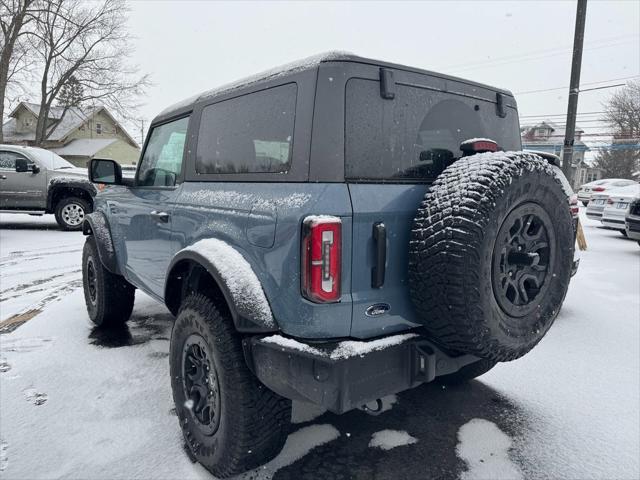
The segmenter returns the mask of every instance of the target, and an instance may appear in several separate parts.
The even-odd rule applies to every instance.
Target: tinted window
[[[141,163],[138,174],[138,185],[147,186],[173,186],[181,171],[189,117],[185,117],[153,128],[150,135]]]
[[[202,114],[196,156],[196,172],[201,173],[233,173],[286,172],[290,168],[297,89],[296,84],[288,84],[235,98],[205,107]]]
[[[463,141],[474,138],[491,138],[506,150],[521,150],[517,115],[509,110],[506,118],[497,117],[495,103],[420,88],[397,85],[395,100],[381,99],[379,81],[352,79],[346,84],[345,173],[349,179],[382,179],[395,180],[428,179],[436,176],[447,166],[462,155],[460,145]]]

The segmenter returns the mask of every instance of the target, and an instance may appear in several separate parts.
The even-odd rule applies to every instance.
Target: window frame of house
[[[102,123],[98,122],[96,124],[96,134],[101,135],[103,132],[102,127]]]

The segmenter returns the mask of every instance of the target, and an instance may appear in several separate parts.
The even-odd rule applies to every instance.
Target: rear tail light
[[[315,303],[323,303],[336,302],[340,299],[341,293],[341,218],[330,216],[309,216],[303,222],[301,266],[302,295]]]
[[[614,201],[610,198],[607,199],[607,204],[612,205],[614,204]]]
[[[606,188],[598,186],[600,187],[596,187],[592,188],[592,191],[597,192],[602,192],[606,190],[604,189]]]
[[[573,194],[570,198],[569,202],[570,206],[570,210],[572,215],[574,218],[578,217],[579,213],[578,198],[577,194]]]

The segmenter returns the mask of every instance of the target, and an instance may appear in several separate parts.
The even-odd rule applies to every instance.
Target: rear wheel
[[[87,214],[91,213],[91,206],[86,200],[76,197],[67,197],[60,200],[56,206],[55,211],[55,217],[57,222],[62,229],[71,231],[80,230],[85,217]]]
[[[486,359],[481,359],[481,360],[465,366],[455,373],[438,377],[435,379],[438,383],[446,385],[456,385],[468,382],[486,373],[494,367],[497,362]]]
[[[291,415],[291,401],[279,396],[262,385],[246,366],[240,335],[235,331],[232,320],[228,314],[222,313],[208,297],[200,294],[191,294],[181,306],[172,331],[170,350],[170,362],[172,389],[176,409],[187,447],[192,456],[217,477],[228,477],[262,465],[272,459],[281,451],[288,434]]]
[[[133,308],[135,295],[135,288],[122,277],[106,270],[100,261],[94,236],[88,236],[83,251],[83,261],[82,265],[84,294],[87,311],[92,322],[99,326],[108,327],[114,327],[124,324],[130,317]]]
[[[464,157],[447,168],[432,185],[419,209],[413,225],[410,247],[410,293],[417,311],[431,337],[450,349],[495,361],[506,361],[518,358],[530,351],[544,336],[557,316],[567,291],[573,260],[574,239],[572,221],[567,197],[555,172],[545,160],[533,154],[499,152]]]

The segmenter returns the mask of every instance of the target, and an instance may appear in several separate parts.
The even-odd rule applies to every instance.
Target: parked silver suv
[[[93,198],[97,192],[95,186],[88,181],[86,170],[78,168],[54,153],[40,148],[8,145],[0,145],[0,213],[26,213],[35,215],[54,214],[60,227],[66,230],[80,230],[85,216],[93,210]]]

